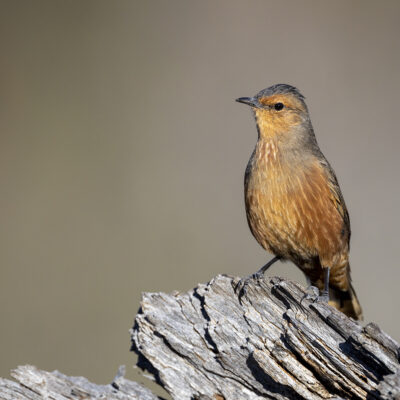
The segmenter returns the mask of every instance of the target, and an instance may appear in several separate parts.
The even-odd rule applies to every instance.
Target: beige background
[[[399,185],[400,1],[57,1],[0,1],[1,88],[0,129],[0,272],[0,376],[7,376],[10,369],[24,362],[74,375],[84,375],[98,383],[110,382],[120,364],[127,364],[130,377],[134,376],[129,333],[142,291],[186,290],[220,273],[243,275],[253,272],[269,259],[250,234],[245,218],[242,187],[244,170],[256,140],[255,125],[249,109],[233,101],[236,97],[252,95],[273,83],[295,84],[306,96],[319,143],[337,173],[350,212],[353,233],[351,258],[354,284],[364,309],[366,322],[375,321],[396,339],[400,339],[399,304]],[[301,273],[291,264],[278,264],[269,272],[304,282]]]

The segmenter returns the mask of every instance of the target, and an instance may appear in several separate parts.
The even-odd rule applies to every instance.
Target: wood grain
[[[326,304],[315,302],[316,294],[307,298],[303,288],[297,284],[278,278],[250,282],[240,303],[233,288],[239,279],[220,275],[207,284],[202,284],[187,293],[145,293],[132,332],[133,349],[139,354],[139,365],[150,371],[175,399],[209,398],[214,399],[324,399],[333,398],[356,399],[393,399],[400,395],[397,374],[399,367],[399,345],[374,324],[369,324],[364,328],[358,323]]]

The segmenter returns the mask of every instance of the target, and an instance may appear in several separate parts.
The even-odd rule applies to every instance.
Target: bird
[[[305,98],[296,87],[286,84],[276,84],[261,91],[253,97],[241,97],[235,100],[251,107],[257,125],[258,139],[245,171],[244,188],[247,221],[252,234],[261,246],[275,257],[254,274],[240,281],[238,286],[242,291],[250,279],[262,277],[267,269],[278,260],[293,262],[304,273],[309,284],[318,288],[320,292],[319,300],[327,302],[350,317],[358,320],[362,319],[362,310],[351,281],[349,257],[351,231],[349,214],[335,173],[318,145],[306,103]]]

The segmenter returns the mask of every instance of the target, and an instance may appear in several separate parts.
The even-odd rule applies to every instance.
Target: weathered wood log
[[[400,399],[400,350],[398,344],[373,323],[364,327],[328,305],[317,301],[317,293],[307,295],[301,285],[279,278],[272,278],[249,282],[244,295],[240,300],[234,288],[239,279],[226,276],[218,276],[207,284],[202,284],[187,293],[145,293],[132,332],[133,349],[139,356],[138,365],[153,374],[156,380],[176,399],[260,399],[264,398],[281,399]]]
[[[222,400],[261,399],[400,399],[400,346],[374,324],[362,326],[326,304],[316,301],[317,292],[306,293],[300,285],[278,278],[263,279],[249,282],[241,300],[234,289],[239,279],[226,276],[218,276],[207,284],[202,284],[187,293],[145,293],[132,330],[132,348],[139,356],[138,365],[152,374],[157,382],[165,388],[174,399]],[[124,379],[122,369],[110,385],[96,385],[81,377],[68,377],[56,371],[51,373],[26,365],[13,371],[12,375],[17,382],[0,378],[0,399],[121,399],[154,400],[158,398],[139,384]]]
[[[51,372],[42,371],[33,366],[27,366],[19,367],[11,373],[16,382],[6,379],[0,378],[0,399],[9,400],[32,400],[47,399],[51,400],[84,399],[137,400],[156,400],[160,398],[152,394],[150,390],[135,382],[130,381],[124,378],[124,367],[121,367],[117,375],[111,384],[107,385],[97,385],[90,382],[85,378],[81,377],[69,377],[57,371]]]

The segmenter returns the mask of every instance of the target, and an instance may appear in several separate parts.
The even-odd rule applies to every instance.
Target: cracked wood
[[[131,333],[133,350],[139,355],[138,365],[152,374],[156,381],[164,387],[174,399],[212,400],[263,399],[400,399],[400,350],[398,344],[374,324],[362,326],[326,304],[314,302],[317,294],[307,295],[298,284],[278,278],[263,279],[249,282],[240,303],[234,289],[239,279],[226,276],[218,276],[206,284],[201,284],[186,293],[145,293]],[[36,400],[41,399],[124,399],[152,400],[161,399],[142,386],[124,378],[122,368],[110,385],[96,385],[81,377],[69,377],[57,372],[42,371],[32,366],[22,366],[11,372],[15,381],[0,378],[0,399]]]
[[[250,282],[240,303],[234,289],[238,279],[220,275],[207,284],[201,284],[189,292],[168,294],[160,293],[145,293],[132,332],[133,349],[139,356],[138,366],[151,372],[157,381],[176,399],[260,399],[264,398],[283,399],[394,399],[400,396],[398,373],[399,369],[399,345],[373,323],[364,327],[328,305],[315,302],[315,296],[307,297],[302,286],[279,278],[273,278]]]

